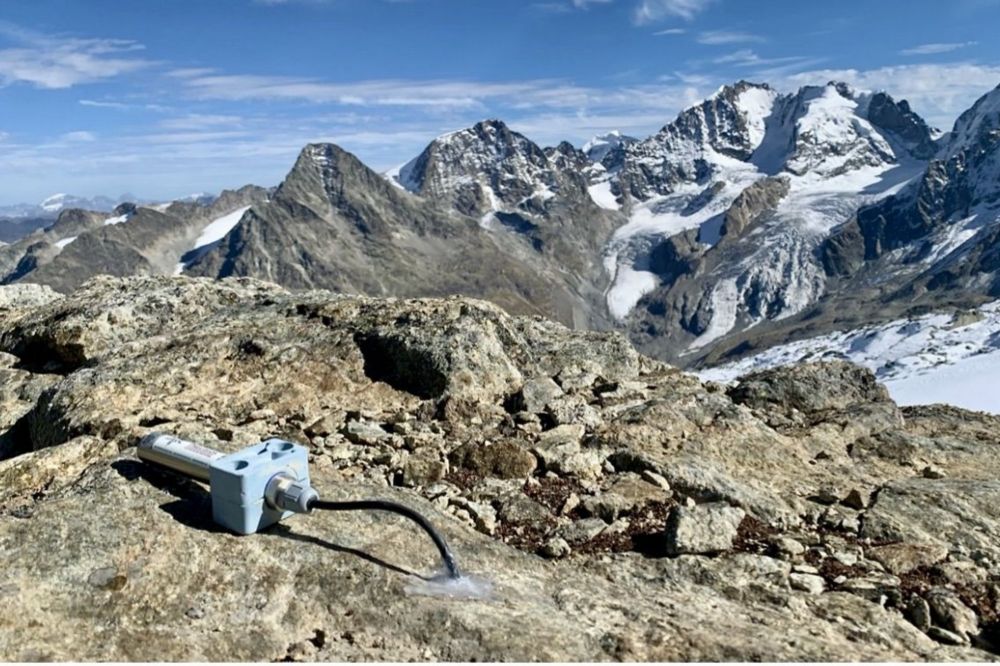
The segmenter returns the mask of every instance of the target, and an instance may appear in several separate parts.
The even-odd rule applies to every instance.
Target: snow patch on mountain
[[[588,186],[588,192],[592,200],[600,207],[609,210],[620,210],[620,205],[612,190],[610,181],[607,180]]]
[[[127,222],[130,218],[132,214],[126,213],[124,214],[107,218],[103,222],[103,226],[111,226],[121,224]]]
[[[59,240],[52,244],[60,250],[60,251],[77,239],[77,235]]]
[[[175,268],[174,275],[180,275],[186,267],[219,244],[224,237],[239,223],[244,214],[252,206],[245,206],[213,220],[203,228],[190,250],[183,255]]]
[[[1000,301],[994,301],[972,311],[954,314],[935,314],[811,338],[771,348],[761,353],[736,362],[699,371],[698,376],[704,380],[731,383],[744,374],[772,367],[832,358],[845,359],[869,368],[888,388],[894,399],[901,405],[943,403],[1000,414]]]
[[[401,189],[414,193],[419,191],[419,184],[414,177],[415,167],[418,161],[417,157],[407,162],[396,166],[384,172],[383,176],[389,180],[389,182]]]

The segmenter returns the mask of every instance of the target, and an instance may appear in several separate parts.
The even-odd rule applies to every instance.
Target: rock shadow
[[[111,467],[124,478],[130,481],[140,479],[173,496],[175,500],[163,503],[159,508],[186,527],[212,533],[230,533],[214,522],[212,516],[211,495],[201,484],[181,475],[138,460],[119,460],[112,463]],[[351,555],[394,572],[426,580],[430,579],[398,565],[386,561],[365,551],[337,544],[315,536],[293,532],[287,524],[278,523],[258,532],[262,534],[272,535],[321,546],[336,552]]]

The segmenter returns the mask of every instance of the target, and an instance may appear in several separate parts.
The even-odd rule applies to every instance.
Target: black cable
[[[370,510],[377,510],[395,513],[408,518],[419,525],[433,540],[447,569],[449,578],[460,578],[460,572],[454,556],[443,537],[424,516],[412,509],[402,504],[386,500],[328,501],[316,499],[310,502],[308,506],[310,511],[314,509],[337,511]]]

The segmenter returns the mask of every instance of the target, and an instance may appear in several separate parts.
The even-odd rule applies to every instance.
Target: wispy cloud
[[[8,48],[0,49],[0,85],[9,85],[13,83],[27,83],[41,88],[60,89],[112,78],[144,68],[153,63],[134,55],[145,47],[131,40],[113,39],[100,39],[47,36],[3,23],[0,27],[0,36],[16,45]]]
[[[165,119],[159,122],[159,126],[165,129],[176,130],[197,130],[221,126],[234,127],[239,126],[244,121],[241,116],[233,115],[211,114],[202,114],[192,113],[176,117]]]
[[[766,41],[764,38],[758,35],[740,31],[720,30],[702,31],[695,40],[699,43],[706,45],[721,45],[741,43],[758,43]]]
[[[482,107],[492,100],[518,100],[518,106],[578,106],[590,102],[594,92],[561,80],[539,80],[508,82],[484,82],[457,80],[370,80],[345,83],[303,78],[254,75],[233,75],[214,73],[180,76],[187,91],[196,98],[234,101],[245,100],[290,100],[360,106],[436,107],[460,108]]]
[[[62,141],[76,143],[87,143],[96,141],[97,139],[96,135],[89,131],[71,131],[73,132],[64,133],[60,138]]]
[[[97,108],[101,108],[121,110],[126,110],[130,108],[130,105],[119,102],[84,99],[79,99],[78,103],[83,106]]]
[[[668,18],[680,18],[686,20],[690,20],[710,6],[716,0],[640,0],[633,13],[633,19],[635,23],[642,25]]]
[[[685,34],[686,30],[679,28],[670,28],[657,31],[653,33],[654,36],[675,35]]]
[[[564,0],[559,2],[539,2],[532,5],[534,9],[549,13],[563,14],[581,10],[587,10],[591,7],[597,5],[610,4],[614,0]]]
[[[775,57],[761,57],[753,49],[742,49],[716,58],[711,61],[715,64],[727,64],[740,67],[754,67],[761,68],[768,67],[772,69],[779,66],[784,67],[792,67],[796,66],[803,67],[812,66],[825,59],[798,55]]]
[[[898,53],[908,56],[941,54],[947,53],[971,46],[976,45],[977,41],[967,41],[969,42],[945,43],[929,43],[902,50]]]

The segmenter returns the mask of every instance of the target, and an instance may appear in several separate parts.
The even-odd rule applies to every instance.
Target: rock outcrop
[[[543,319],[514,317],[487,303],[463,298],[403,300],[298,292],[250,279],[98,278],[66,297],[18,286],[0,288],[0,604],[0,656],[7,660],[941,660],[986,660],[996,648],[1000,419],[941,407],[897,409],[868,372],[837,362],[761,373],[729,391],[637,354],[620,334],[575,332]],[[463,569],[494,584],[489,600],[420,596],[420,577],[434,572],[434,549],[410,525],[389,514],[333,513],[295,517],[252,537],[228,534],[213,525],[206,488],[137,461],[133,446],[155,428],[229,452],[274,435],[307,445],[315,487],[329,499],[381,497],[403,502],[428,515],[450,540]]]

